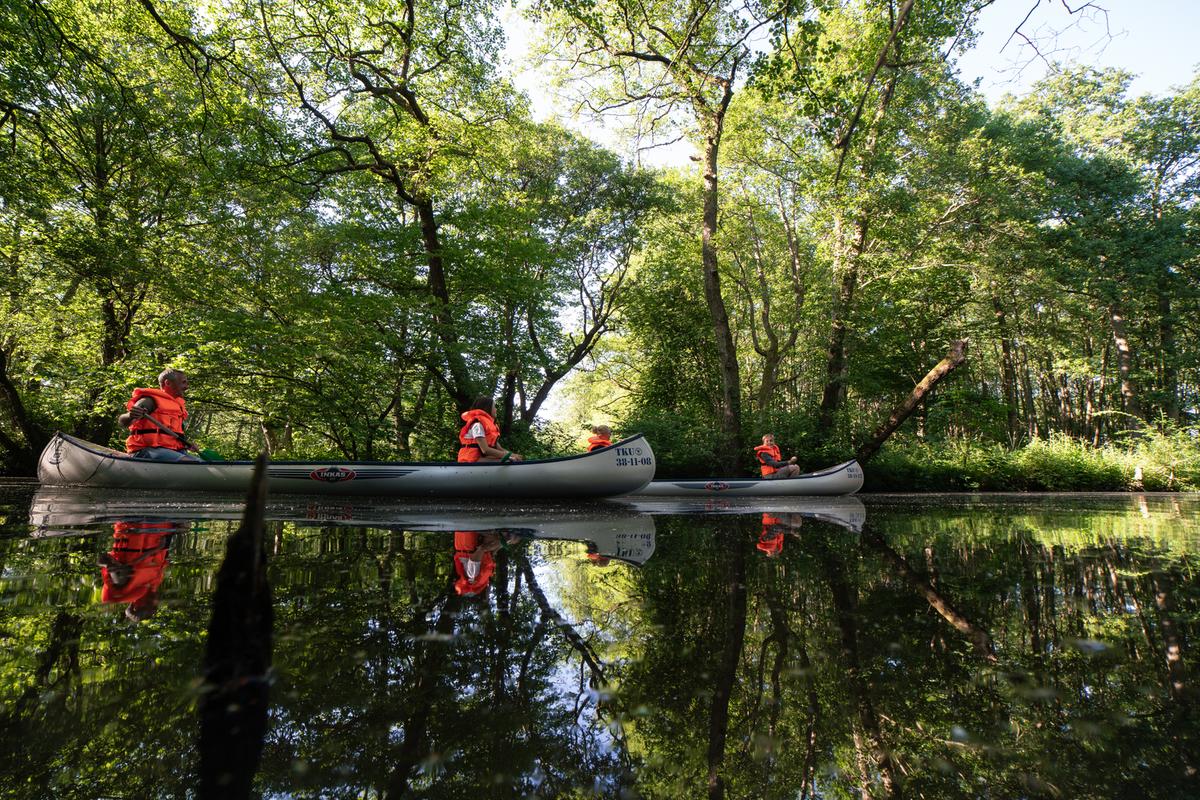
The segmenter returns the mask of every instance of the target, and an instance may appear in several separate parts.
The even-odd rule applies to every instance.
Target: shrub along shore
[[[1096,447],[1063,437],[1036,440],[1014,450],[999,445],[961,442],[933,444],[890,443],[866,466],[863,492],[1011,491],[1194,491],[1200,489],[1200,448],[1195,441],[1155,434],[1129,446],[1111,445]]]

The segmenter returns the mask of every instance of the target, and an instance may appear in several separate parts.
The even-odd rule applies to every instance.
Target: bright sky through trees
[[[1108,13],[1082,11],[1074,18],[1059,0],[1042,0],[1023,30],[1049,60],[1123,69],[1137,75],[1130,92],[1160,94],[1187,82],[1199,62],[1194,37],[1200,29],[1200,4],[1170,0],[1120,0],[1099,3]],[[1007,93],[1020,94],[1047,73],[1047,65],[1025,41],[1011,35],[1033,6],[1032,0],[999,0],[982,13],[980,24],[982,34],[974,49],[960,60],[963,79],[981,78],[980,88],[992,101]],[[1071,9],[1084,5],[1080,2],[1070,2]]]
[[[1010,93],[1020,95],[1049,71],[1048,61],[1119,68],[1137,75],[1130,92],[1160,94],[1187,82],[1199,64],[1193,38],[1200,29],[1200,4],[1167,0],[1117,0],[1089,10],[1081,0],[1064,4],[1061,0],[997,0],[982,12],[979,29],[983,32],[974,48],[959,60],[963,81],[980,80],[979,89],[993,102]],[[610,128],[596,123],[573,120],[569,102],[552,88],[546,75],[531,67],[526,56],[532,29],[516,8],[506,15],[505,27],[508,40],[505,55],[515,72],[515,84],[529,95],[536,118],[560,117],[607,146],[619,148]],[[681,142],[675,146],[641,153],[642,162],[653,165],[683,165],[693,153],[691,146]],[[1013,34],[1020,27],[1024,37]]]

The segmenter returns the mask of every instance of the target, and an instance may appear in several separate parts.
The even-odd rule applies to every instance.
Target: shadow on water
[[[0,751],[0,797],[175,797],[203,791],[211,796],[450,797],[471,795],[641,797],[1182,797],[1196,794],[1195,621],[1200,613],[1200,500],[1175,496],[791,498],[780,502],[644,499],[601,503],[505,506],[268,498],[258,545],[237,546],[229,535],[245,509],[241,498],[25,492],[23,514],[6,511],[26,535],[1,538]],[[128,529],[130,558],[157,569],[158,612],[136,623],[120,612],[96,559],[116,552],[113,525],[174,525]],[[239,600],[224,594],[229,575],[241,575]],[[207,664],[205,689],[193,678]]]

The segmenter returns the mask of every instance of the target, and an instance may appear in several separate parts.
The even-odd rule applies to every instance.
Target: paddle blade
[[[220,454],[210,449],[204,448],[199,450],[197,454],[203,461],[210,462],[223,462],[225,459]]]

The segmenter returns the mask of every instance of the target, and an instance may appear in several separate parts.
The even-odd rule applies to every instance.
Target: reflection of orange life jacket
[[[756,456],[760,463],[761,473],[763,477],[767,477],[776,472],[777,468],[767,464],[764,459],[764,455],[772,457],[770,458],[777,462],[781,460],[781,453],[780,448],[776,445],[761,445],[754,448]]]
[[[778,527],[781,523],[780,519],[764,512],[762,516],[762,530],[756,547],[768,556],[777,556],[782,552],[784,541],[784,532]]]
[[[152,388],[139,388],[134,390],[132,397],[127,403],[126,410],[131,410],[140,398],[149,397],[155,401],[156,407],[149,415],[167,428],[183,435],[183,423],[188,417],[184,397],[175,397],[160,389]],[[133,453],[146,447],[159,447],[180,450],[185,449],[185,445],[177,439],[161,431],[150,422],[145,420],[134,420],[130,428],[130,435],[126,440],[126,452]]]
[[[461,446],[457,455],[457,462],[472,462],[479,461],[482,457],[482,453],[473,438],[469,437],[469,432],[474,423],[479,422],[483,426],[486,444],[491,447],[495,447],[500,435],[500,431],[491,415],[479,409],[473,409],[463,413],[461,417],[466,423],[460,431],[459,437]]]
[[[589,445],[588,450],[590,452],[612,445],[610,438],[600,435],[589,437],[588,441]]]
[[[478,561],[471,558],[471,553],[479,547],[480,533],[473,531],[454,531],[454,551],[453,559],[455,571],[458,577],[455,582],[456,594],[470,596],[477,595],[487,587],[495,568],[494,555],[489,552],[482,553]]]
[[[168,535],[178,531],[178,524],[171,522],[150,523],[144,522],[116,522],[114,526],[113,546],[110,555],[119,564],[128,565],[131,573],[127,581],[114,581],[107,566],[101,568],[103,586],[101,599],[102,603],[135,603],[147,596],[156,592],[163,579],[167,558]]]

